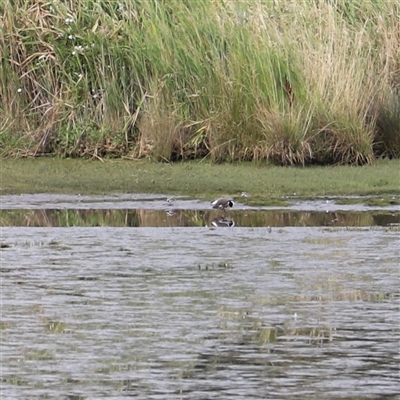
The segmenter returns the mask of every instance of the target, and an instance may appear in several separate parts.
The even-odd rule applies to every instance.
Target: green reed
[[[0,146],[4,155],[33,156],[49,153],[67,156],[151,158],[158,160],[171,160],[209,157],[216,162],[242,160],[270,160],[278,164],[341,163],[364,164],[381,155],[398,157],[400,153],[400,56],[398,50],[400,39],[399,3],[382,0],[311,0],[300,2],[295,0],[189,1],[180,0],[94,1],[90,0],[48,1],[5,0],[0,7],[0,47],[2,55],[0,73]]]

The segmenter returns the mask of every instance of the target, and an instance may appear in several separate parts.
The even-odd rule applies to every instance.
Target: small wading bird
[[[228,198],[220,198],[215,200],[211,203],[213,207],[211,208],[224,210],[228,208],[232,208],[234,206],[234,202],[232,199]]]

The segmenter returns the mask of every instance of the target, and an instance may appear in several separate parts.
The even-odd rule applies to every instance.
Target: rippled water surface
[[[29,399],[46,398],[82,399],[135,397],[141,399],[356,399],[399,398],[399,339],[399,226],[390,220],[380,224],[337,226],[333,223],[322,226],[272,224],[268,227],[235,226],[230,228],[208,228],[201,222],[200,226],[139,227],[121,226],[69,226],[64,224],[34,227],[2,225],[1,232],[2,319],[1,324],[1,398]],[[238,211],[234,218],[245,219]]]

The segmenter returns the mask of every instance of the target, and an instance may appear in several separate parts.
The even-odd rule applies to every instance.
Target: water
[[[21,216],[33,211],[22,202],[15,210],[3,209],[1,234],[2,319],[1,324],[1,399],[81,399],[134,397],[141,399],[305,399],[354,399],[399,398],[399,349],[400,331],[399,308],[399,232],[397,222],[398,210],[384,211],[387,220],[379,224],[357,225],[360,218],[353,219],[353,225],[336,226],[337,221],[320,227],[313,223],[300,225],[238,226],[231,228],[208,228],[203,225],[213,214],[199,220],[199,226],[133,227],[115,224],[103,216],[104,226],[96,226],[93,218],[73,227],[62,223],[36,227],[10,226],[12,211]],[[259,214],[264,210],[246,210],[233,215],[235,219],[244,221],[243,212]],[[193,215],[205,216],[206,211],[192,210]]]

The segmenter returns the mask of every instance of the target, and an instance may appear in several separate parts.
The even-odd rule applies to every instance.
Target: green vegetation
[[[124,0],[116,1],[69,0],[65,1],[3,0],[0,5],[0,149],[4,156],[37,156],[45,154],[79,157],[111,157],[148,158],[165,161],[208,157],[215,162],[231,161],[268,160],[284,165],[295,164],[370,163],[378,156],[400,157],[400,2],[384,0],[281,0],[198,0]]]
[[[49,158],[36,159],[0,159],[0,194],[41,193],[84,194],[137,193],[158,193],[174,195],[184,195],[209,201],[217,196],[228,195],[240,198],[243,203],[247,201],[253,204],[284,204],[268,201],[273,198],[281,201],[284,196],[300,198],[320,196],[400,194],[400,160],[378,160],[375,164],[358,167],[349,166],[321,167],[282,167],[250,163],[241,163],[217,165],[209,163],[195,161],[169,164],[140,161],[110,160],[103,163],[97,161]],[[243,192],[249,192],[249,197],[240,197]]]

